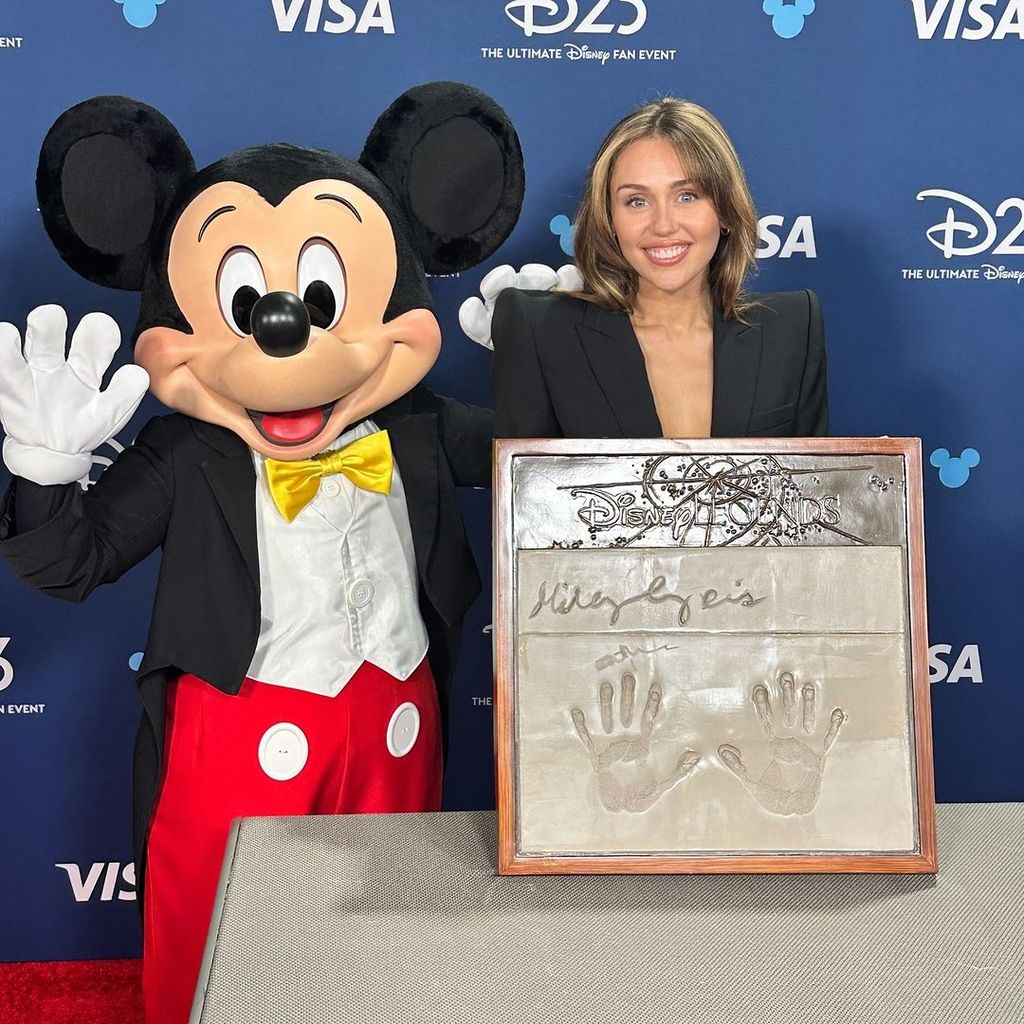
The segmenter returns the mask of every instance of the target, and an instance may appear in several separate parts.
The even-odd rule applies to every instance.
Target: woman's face
[[[699,189],[671,143],[663,137],[635,141],[623,149],[614,163],[609,186],[612,223],[622,255],[639,275],[639,296],[661,294],[702,296],[708,287],[708,267],[720,241],[722,225],[713,204]]]

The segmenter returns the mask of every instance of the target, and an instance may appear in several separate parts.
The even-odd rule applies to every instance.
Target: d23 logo
[[[88,866],[87,872],[83,872],[82,867],[76,863],[60,863],[53,865],[66,872],[75,902],[91,902],[97,894],[97,889],[102,878],[102,885],[99,889],[98,900],[102,902],[111,902],[115,897],[121,901],[133,901],[137,899],[135,863],[131,862],[125,863],[122,868],[122,862],[97,862]]]
[[[954,204],[948,206],[945,219],[928,228],[925,233],[930,243],[941,251],[945,258],[974,256],[991,250],[993,255],[1024,255],[1024,244],[1015,244],[1024,231],[1024,199],[1017,197],[1005,198],[995,210],[994,216],[983,206],[968,196],[945,189],[929,189],[917,193],[917,201],[935,198]],[[1009,224],[1006,233],[1001,237],[997,220],[1015,215],[1016,219]]]
[[[953,654],[953,647],[948,644],[935,644],[929,647],[929,683],[944,682],[955,683],[965,678],[975,683],[983,683],[981,660],[979,645],[975,644],[965,645],[959,652],[951,666],[944,660]]]
[[[639,31],[646,23],[647,13],[645,0],[595,0],[588,4],[581,20],[579,0],[509,0],[504,9],[508,18],[521,28],[527,37],[537,34],[553,34],[565,31],[572,31],[577,34],[606,34],[614,32],[621,35],[630,35]],[[606,13],[611,20],[602,20]]]
[[[15,670],[12,664],[7,658],[3,657],[3,653],[10,641],[11,637],[0,637],[0,691],[6,690],[14,681]]]
[[[93,453],[92,458],[92,465],[90,472],[78,481],[79,486],[85,491],[97,482],[99,474],[113,463],[114,459],[126,449],[116,438],[112,438],[104,444],[113,452],[113,456]]]

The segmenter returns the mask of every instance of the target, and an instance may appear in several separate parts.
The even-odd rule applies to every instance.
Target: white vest
[[[365,660],[404,681],[426,656],[428,637],[419,611],[416,564],[403,485],[395,464],[390,494],[384,495],[358,488],[340,473],[322,477],[317,495],[289,524],[278,510],[270,494],[263,455],[252,452],[257,474],[256,517],[261,593],[261,625],[255,653],[247,674],[256,681],[331,696],[337,695]],[[379,429],[369,420],[344,433],[330,448],[340,447]]]

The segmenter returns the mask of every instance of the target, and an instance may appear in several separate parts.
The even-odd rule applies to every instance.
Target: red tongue
[[[273,414],[267,413],[262,414],[260,422],[264,432],[275,440],[284,443],[296,443],[312,438],[320,430],[323,420],[322,411],[318,408]]]

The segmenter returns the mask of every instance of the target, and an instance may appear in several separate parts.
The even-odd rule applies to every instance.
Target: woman
[[[497,299],[492,320],[496,437],[648,437],[813,436],[826,434],[828,425],[826,370],[822,318],[816,295],[807,291],[748,296],[742,284],[754,262],[757,237],[756,214],[737,154],[718,120],[696,104],[666,97],[630,113],[611,130],[596,155],[576,220],[575,258],[584,286],[575,294],[505,290]]]

